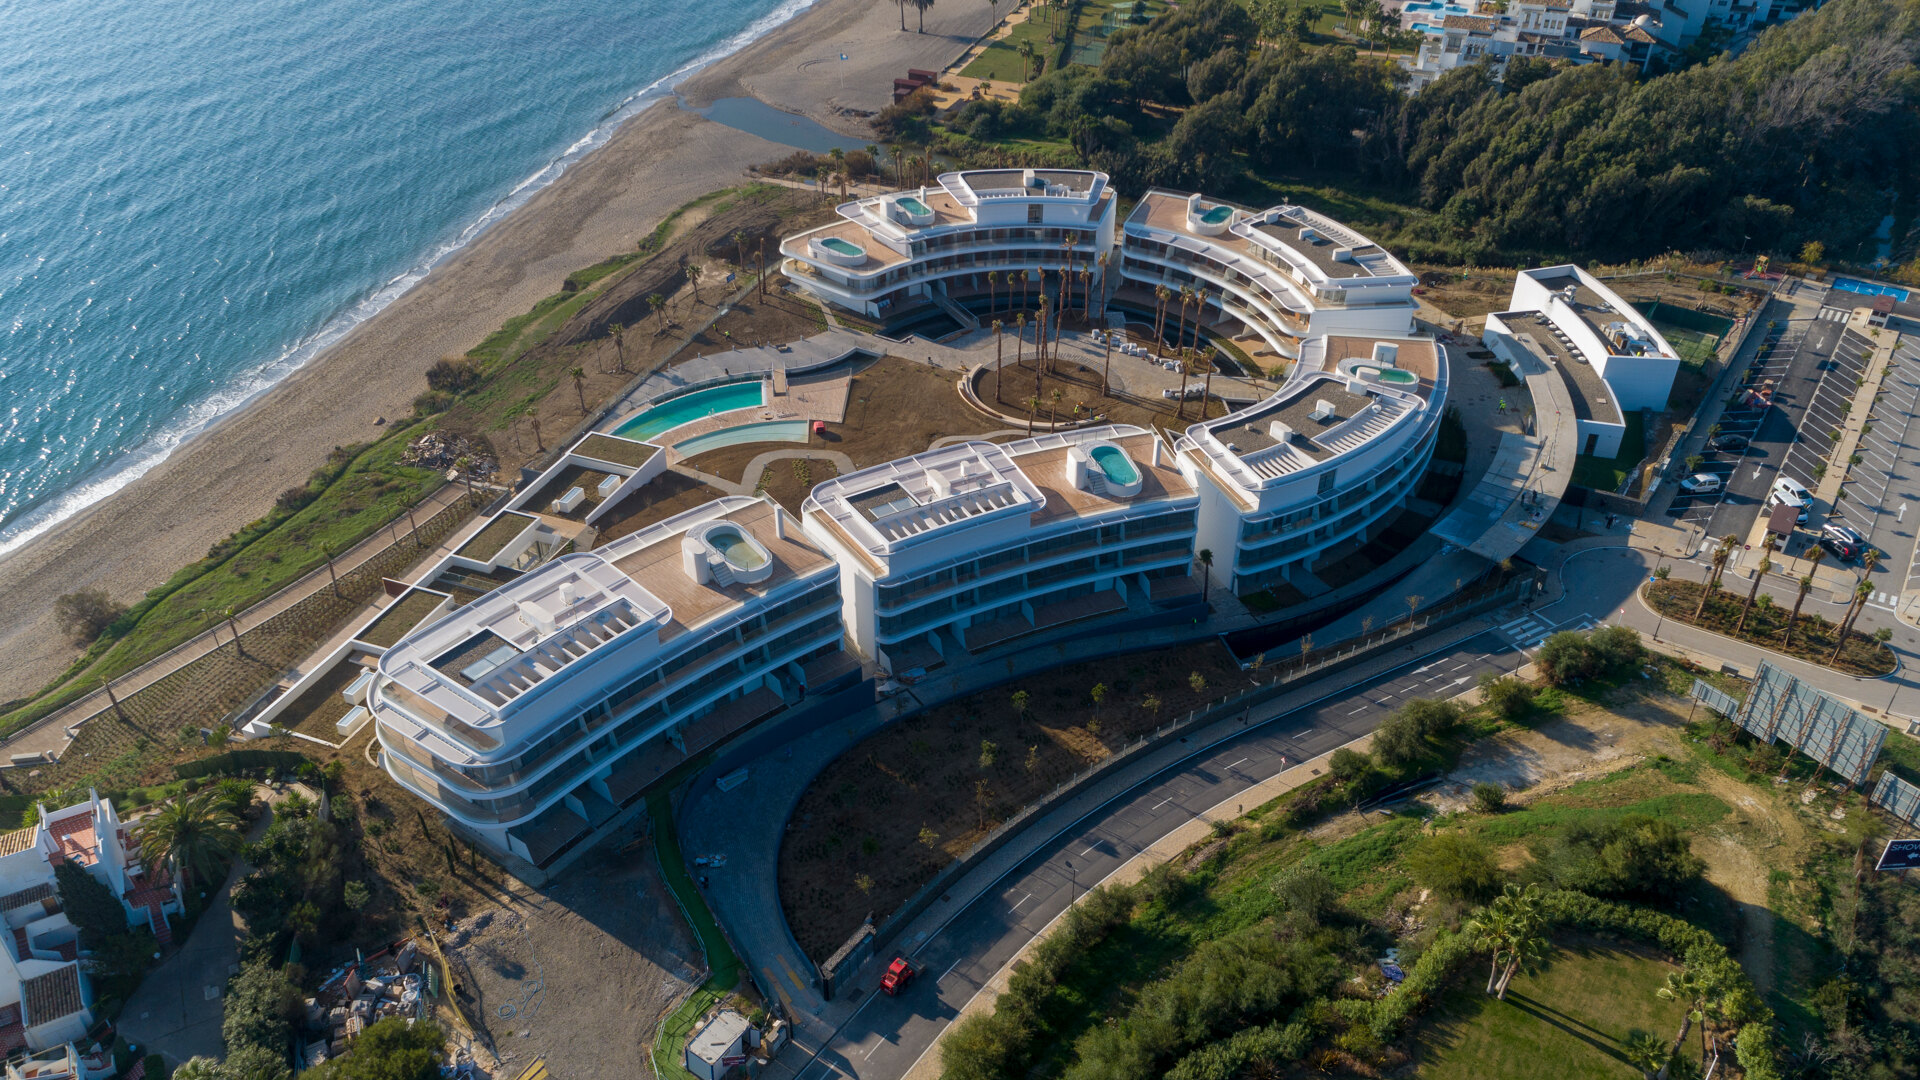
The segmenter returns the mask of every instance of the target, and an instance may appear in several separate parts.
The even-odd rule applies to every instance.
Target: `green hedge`
[[[175,765],[174,770],[180,779],[189,779],[211,775],[228,775],[256,769],[266,769],[276,771],[293,771],[311,760],[301,753],[291,751],[243,749]]]

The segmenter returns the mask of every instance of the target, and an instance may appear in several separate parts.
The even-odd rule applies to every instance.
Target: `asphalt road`
[[[1483,673],[1513,671],[1550,631],[1593,624],[1594,616],[1557,604],[1552,611],[1520,618],[1364,683],[1334,690],[1315,704],[1273,716],[1255,706],[1249,731],[1154,776],[1113,799],[1004,877],[993,889],[957,912],[923,943],[903,943],[922,974],[904,994],[893,998],[877,992],[860,1006],[830,1042],[809,1057],[790,1051],[773,1065],[773,1076],[812,1080],[845,1077],[894,1079],[905,1075],[975,993],[1075,897],[1183,823],[1280,773],[1290,765],[1336,748],[1373,730],[1395,708],[1412,697],[1451,697],[1471,687]]]

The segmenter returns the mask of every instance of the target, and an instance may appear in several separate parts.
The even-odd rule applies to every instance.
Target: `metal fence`
[[[1742,706],[1738,699],[1700,679],[1696,679],[1691,690],[1692,698],[1730,720],[1739,716]]]

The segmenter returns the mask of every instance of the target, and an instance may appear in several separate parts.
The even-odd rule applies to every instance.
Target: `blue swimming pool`
[[[746,443],[775,441],[780,442],[805,443],[809,440],[809,426],[806,420],[772,421],[744,424],[706,433],[674,444],[674,449],[683,457],[692,457],[707,451]]]
[[[1910,294],[1908,290],[1891,286],[1887,286],[1845,277],[1835,277],[1830,285],[1831,289],[1871,296],[1889,296],[1902,303],[1906,302]]]
[[[623,423],[612,434],[629,439],[646,440],[686,423],[721,412],[755,407],[763,404],[763,383],[755,381],[724,385],[683,395],[648,408]]]
[[[1139,481],[1139,474],[1125,453],[1114,447],[1108,446],[1096,446],[1091,451],[1090,455],[1109,479],[1114,483],[1124,488]]]

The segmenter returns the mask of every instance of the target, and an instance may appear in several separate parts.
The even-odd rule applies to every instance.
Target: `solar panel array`
[[[1765,742],[1784,741],[1822,765],[1856,785],[1863,783],[1886,738],[1886,728],[1878,721],[1864,715],[1787,672],[1762,663],[1737,721],[1742,727]]]

